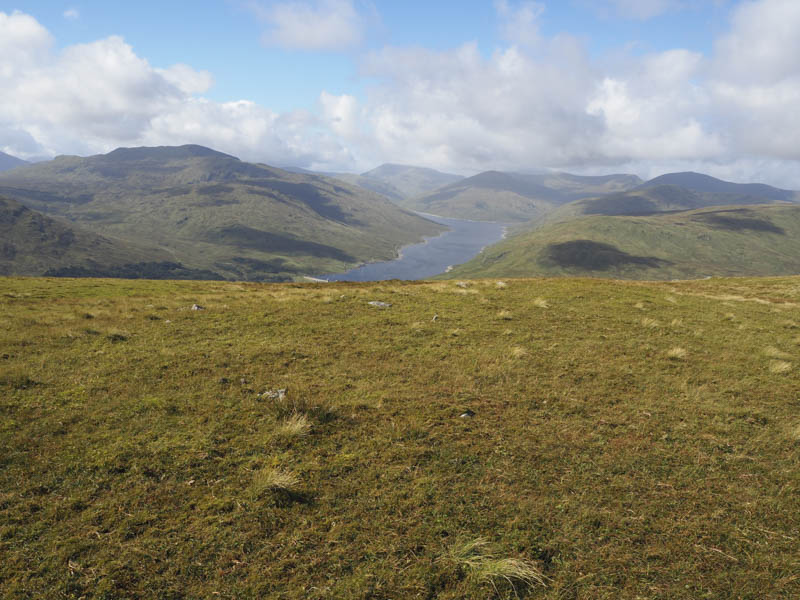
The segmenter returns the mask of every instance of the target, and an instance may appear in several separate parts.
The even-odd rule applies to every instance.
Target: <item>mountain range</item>
[[[335,272],[366,261],[392,259],[401,246],[441,232],[443,227],[400,208],[382,196],[334,179],[313,175],[292,173],[264,165],[243,162],[232,156],[203,147],[190,145],[181,147],[121,148],[108,154],[89,157],[65,156],[0,174],[0,194],[52,219],[59,219],[60,226],[80,229],[79,240],[86,231],[120,243],[147,249],[147,253],[187,271],[225,279],[288,280],[309,273]],[[59,264],[64,273],[114,275],[118,262],[87,255],[73,265]],[[130,265],[141,263],[142,254],[133,252]],[[19,274],[41,274],[41,270],[15,270]],[[160,276],[164,270],[161,264],[149,276]],[[96,264],[96,269],[87,271],[84,264]]]
[[[20,165],[0,174],[0,274],[260,280],[279,281],[345,270],[363,262],[393,259],[402,246],[439,233],[445,228],[413,212],[513,224],[512,235],[446,275],[452,277],[571,275],[658,279],[726,274],[746,275],[800,273],[800,209],[798,193],[761,184],[735,184],[697,173],[670,173],[644,182],[634,175],[583,176],[559,172],[514,173],[489,170],[467,178],[416,166],[387,164],[361,174],[321,173],[244,162],[233,156],[199,146],[120,148],[107,154],[88,157],[62,156],[47,162]]]

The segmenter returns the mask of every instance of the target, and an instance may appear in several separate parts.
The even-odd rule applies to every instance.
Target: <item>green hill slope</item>
[[[797,550],[800,533],[800,384],[800,278],[652,283],[565,279],[466,283],[279,285],[245,283],[0,279],[0,598],[120,598],[441,599],[790,599],[800,597]],[[386,309],[367,304],[374,299],[392,304]]]
[[[0,196],[0,274],[37,275],[49,274],[68,275],[125,276],[159,278],[203,278],[213,274],[195,271],[174,263],[173,257],[165,251],[141,246],[89,232],[66,222],[54,219],[26,207],[11,199]]]
[[[426,195],[411,199],[405,205],[420,211],[449,217],[502,222],[522,222],[541,216],[557,206],[578,198],[626,190],[642,182],[638,177],[629,175],[615,175],[592,177],[577,176],[565,173],[523,174],[488,171],[446,186]]]
[[[399,247],[441,231],[441,227],[400,209],[381,196],[330,178],[288,172],[263,165],[244,163],[230,156],[199,146],[118,149],[106,155],[85,158],[65,157],[0,174],[0,192],[44,213],[65,218],[91,231],[170,251],[175,260],[193,269],[207,270],[229,279],[287,279],[306,273],[335,272],[364,261],[392,259]]]
[[[666,279],[729,275],[775,275],[800,273],[800,206],[791,204],[763,206],[711,208],[643,216],[588,216],[546,225],[513,236],[487,249],[476,258],[452,270],[447,277],[525,277],[547,275],[574,275],[640,279]]]

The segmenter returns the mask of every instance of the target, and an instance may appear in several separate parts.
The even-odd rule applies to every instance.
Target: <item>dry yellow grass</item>
[[[511,351],[511,355],[515,358],[521,358],[527,355],[528,351],[524,348],[519,346],[514,346]]]
[[[254,476],[250,488],[250,494],[255,499],[262,497],[265,493],[272,492],[280,492],[291,493],[296,492],[300,483],[299,477],[292,472],[281,470],[273,467],[269,467],[258,471]]]
[[[281,438],[287,438],[302,437],[310,433],[312,426],[308,418],[305,414],[298,413],[294,413],[283,421],[276,430],[276,435]]]
[[[787,359],[791,358],[791,355],[778,349],[773,346],[767,346],[763,352],[765,356],[776,359]]]
[[[656,319],[646,317],[641,320],[641,324],[645,327],[652,328],[657,328],[661,325],[660,324]]]
[[[778,360],[770,361],[769,370],[771,373],[778,374],[783,374],[788,372],[792,370],[792,364],[786,361]]]
[[[688,354],[687,350],[681,347],[676,347],[669,349],[666,353],[667,357],[672,360],[682,360],[686,358]]]
[[[498,593],[497,585],[505,580],[516,594],[516,585],[521,584],[528,587],[538,585],[545,586],[545,577],[533,562],[519,558],[497,558],[492,555],[488,541],[482,537],[476,539],[452,544],[437,561],[445,563],[467,571],[470,576],[478,581],[492,585],[496,593]]]
[[[533,300],[532,304],[536,307],[545,309],[550,307],[549,303],[544,299],[540,297],[538,297]]]
[[[507,310],[502,310],[497,313],[497,317],[502,320],[512,320],[513,316],[511,312]]]

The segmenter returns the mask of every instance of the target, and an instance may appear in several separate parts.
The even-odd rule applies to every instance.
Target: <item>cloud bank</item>
[[[496,1],[498,28],[506,42],[487,55],[470,43],[445,51],[390,46],[361,55],[360,74],[370,82],[364,97],[320,91],[317,110],[278,113],[250,101],[213,102],[202,96],[213,84],[212,75],[183,64],[157,69],[118,36],[55,51],[51,34],[29,14],[0,14],[0,150],[25,158],[43,154],[104,152],[123,145],[199,143],[252,160],[334,170],[363,170],[389,160],[466,173],[489,169],[527,170],[546,167],[583,172],[634,171],[646,177],[672,170],[700,170],[734,180],[757,180],[800,189],[800,57],[800,4],[793,0],[744,1],[733,10],[729,29],[715,41],[713,52],[705,55],[680,48],[641,56],[627,55],[606,61],[590,57],[581,41],[566,35],[543,37],[538,26],[544,10],[542,3]],[[308,10],[347,16],[354,6],[350,1],[328,0],[322,2],[273,5],[276,40],[291,47],[296,20]],[[360,34],[337,36],[325,24],[316,37],[298,33],[308,48],[356,44]],[[667,10],[672,3],[653,1],[650,10]]]

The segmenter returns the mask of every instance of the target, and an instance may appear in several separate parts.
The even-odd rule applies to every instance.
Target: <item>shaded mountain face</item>
[[[800,275],[800,205],[781,203],[654,213],[646,216],[618,215],[582,216],[559,222],[544,224],[533,230],[516,234],[489,248],[473,260],[455,268],[446,276],[459,278],[482,277],[585,276],[639,279],[678,279],[714,276]]]
[[[408,205],[417,210],[450,217],[492,221],[521,222],[541,216],[555,207],[576,199],[607,193],[627,190],[641,183],[640,179],[633,175],[615,175],[586,177],[564,173],[525,174],[487,171],[446,186],[426,195],[413,199]]]
[[[264,165],[242,162],[236,158],[201,146],[148,148],[121,148],[108,154],[84,158],[67,156],[0,174],[0,192],[36,210],[67,220],[93,232],[164,251],[178,264],[226,278],[269,280],[283,280],[305,274],[339,271],[364,261],[392,259],[399,247],[442,231],[442,227],[401,209],[379,195],[327,177],[292,173]]]
[[[0,172],[5,171],[21,166],[28,164],[28,162],[18,158],[2,152],[0,152]]]

